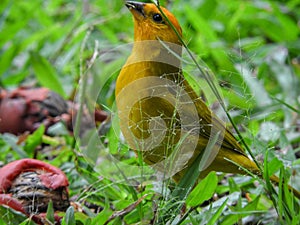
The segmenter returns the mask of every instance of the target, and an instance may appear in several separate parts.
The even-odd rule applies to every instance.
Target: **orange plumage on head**
[[[129,8],[133,15],[134,21],[134,28],[135,32],[134,39],[135,41],[148,40],[157,40],[159,39],[163,41],[170,42],[178,44],[182,44],[174,31],[170,25],[163,16],[155,4],[132,2],[127,2],[126,4],[128,8]],[[179,34],[182,35],[182,30],[180,25],[175,16],[171,13],[165,8],[161,6],[161,9],[166,16],[176,29]]]

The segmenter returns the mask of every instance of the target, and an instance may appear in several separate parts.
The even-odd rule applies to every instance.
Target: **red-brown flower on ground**
[[[71,133],[73,130],[73,120],[77,114],[79,107],[79,105],[71,101],[66,100],[56,93],[46,88],[35,88],[21,87],[10,92],[0,88],[0,133],[4,133],[6,132],[16,134],[20,134],[26,131],[32,132],[38,128],[42,123],[47,128],[58,122],[63,122]],[[96,108],[93,113],[89,113],[85,106],[81,120],[82,122],[80,131],[84,131],[93,127],[94,122],[98,123],[104,121],[107,117],[107,113],[100,109]]]
[[[66,175],[59,169],[51,165],[41,161],[33,159],[22,159],[10,163],[1,168],[0,169],[0,204],[5,205],[24,214],[29,217],[38,224],[42,224],[45,219],[45,214],[49,202],[52,201],[54,210],[59,211],[65,211],[68,207],[70,203],[69,202],[68,189],[67,188],[69,184]],[[60,217],[56,215],[57,224],[59,224]]]

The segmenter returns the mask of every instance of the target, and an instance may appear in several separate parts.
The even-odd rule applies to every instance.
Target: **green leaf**
[[[62,224],[65,225],[76,225],[75,215],[74,214],[74,210],[73,206],[70,206],[67,210],[65,216],[64,216]]]
[[[29,223],[27,217],[21,213],[14,210],[5,206],[0,205],[0,216],[1,214],[0,224],[24,224],[29,225],[27,224],[32,224],[34,223]]]
[[[189,213],[189,218],[191,221],[192,225],[196,225],[200,223],[190,214]]]
[[[94,218],[92,220],[92,225],[103,224],[106,222],[113,213],[110,208],[108,198],[105,198],[105,202],[104,200],[105,205],[103,210]]]
[[[239,93],[236,92],[232,89],[227,89],[223,88],[222,91],[223,96],[230,102],[230,105],[235,106],[236,106],[241,109],[245,109],[246,110],[251,109],[254,107],[255,103],[254,99],[249,99],[244,96],[245,97],[240,96]]]
[[[215,172],[212,172],[201,181],[188,196],[186,202],[187,205],[193,207],[197,206],[201,204],[205,201],[211,198],[215,192],[217,186],[218,180],[217,176]]]
[[[240,192],[240,188],[234,180],[235,179],[229,178],[228,181],[229,183],[229,187],[230,193],[239,192]]]
[[[3,76],[3,78],[2,82],[5,87],[8,86],[17,85],[23,81],[28,74],[28,72],[26,71],[21,71],[23,72],[19,72],[14,74],[9,73],[9,75],[7,72],[7,76]],[[0,73],[1,75],[1,71]]]
[[[46,217],[50,222],[54,223],[55,221],[54,214],[53,203],[54,202],[50,201],[47,208],[47,212]]]
[[[26,142],[26,146],[25,144],[24,149],[30,156],[33,153],[37,146],[39,146],[42,142],[42,138],[45,131],[45,127],[46,126],[42,125],[30,135],[27,137]]]
[[[223,221],[222,220],[222,224],[237,224],[240,219],[249,215],[257,213],[261,213],[264,211],[258,211],[257,208],[259,202],[260,196],[257,196],[254,200],[250,202],[246,205],[242,207],[235,207],[235,209],[234,213],[227,215]]]
[[[30,157],[28,155],[17,143],[18,140],[17,137],[12,134],[6,133],[2,135],[2,139],[18,154],[21,158],[26,158]]]
[[[58,76],[53,66],[48,62],[46,58],[45,58],[39,54],[34,52],[31,52],[30,56],[30,60],[32,64],[35,74],[36,77],[40,84],[56,92],[65,98],[66,94],[64,90],[63,87],[58,78]]]
[[[216,224],[216,221],[220,218],[221,214],[227,203],[228,199],[226,199],[218,209],[216,212],[216,213],[213,214],[211,218],[207,223],[207,225],[211,225]]]
[[[11,65],[13,58],[17,55],[19,46],[15,45],[13,45],[4,52],[1,53],[0,60],[0,78],[6,72]]]
[[[253,97],[256,101],[257,105],[262,107],[271,103],[271,101],[268,94],[265,89],[262,83],[258,79],[253,76],[253,73],[249,67],[246,63],[241,63],[243,64],[236,64],[235,66],[238,72],[239,70],[240,72],[240,74],[252,93]]]
[[[269,174],[270,177],[272,175],[283,167],[283,165],[282,161],[281,161],[277,158],[276,157],[274,158],[268,162],[267,163]]]

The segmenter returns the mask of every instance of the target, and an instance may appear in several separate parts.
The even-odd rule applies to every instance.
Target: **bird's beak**
[[[144,10],[145,3],[132,1],[126,1],[125,5],[126,5],[136,19],[137,17],[143,15],[141,16],[146,17]]]

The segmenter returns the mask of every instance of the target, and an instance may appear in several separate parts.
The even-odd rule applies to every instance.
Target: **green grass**
[[[264,180],[255,177],[212,173],[191,191],[193,184],[193,168],[185,179],[187,183],[176,185],[172,181],[156,182],[151,179],[151,171],[128,147],[120,135],[119,124],[115,117],[114,86],[116,77],[130,52],[130,44],[133,40],[133,27],[131,15],[121,1],[106,1],[102,0],[80,1],[57,0],[49,1],[15,1],[3,0],[0,6],[0,86],[9,89],[23,85],[44,86],[57,92],[67,99],[72,97],[73,90],[78,90],[78,81],[86,82],[85,93],[79,92],[78,97],[92,108],[95,101],[112,114],[112,122],[108,130],[100,139],[95,133],[88,136],[96,139],[76,139],[69,135],[62,135],[53,137],[43,136],[43,128],[26,138],[25,142],[18,143],[18,137],[8,134],[0,134],[0,160],[1,164],[26,157],[33,157],[35,147],[49,143],[51,151],[39,152],[36,157],[59,167],[67,174],[70,184],[70,193],[82,206],[86,213],[79,212],[70,208],[65,214],[63,224],[166,224],[245,224],[250,221],[254,224],[299,224],[299,200],[293,198],[287,189],[287,182],[300,191],[299,160],[295,155],[300,149],[299,142],[300,138],[299,127],[300,65],[294,63],[300,52],[299,28],[300,12],[300,1],[296,0],[285,1],[257,0],[249,1],[229,0],[225,1],[203,0],[172,1],[167,7],[176,15],[183,28],[184,39],[192,53],[205,62],[214,75],[214,80],[231,117],[245,143],[261,165],[266,176]],[[8,224],[29,222],[22,217],[15,217],[16,213],[1,206],[1,222]],[[274,189],[267,177],[274,173],[279,176],[282,185]],[[193,77],[187,77],[189,82],[208,87],[203,78],[196,73]],[[96,212],[84,206],[84,202],[97,205],[100,210]],[[209,95],[209,103],[215,103],[216,99],[213,95]],[[110,154],[116,159],[116,164],[106,157]],[[98,155],[95,149],[109,154]],[[103,161],[98,165],[95,154]],[[138,165],[141,170],[128,169]],[[213,93],[207,87],[204,93]],[[162,6],[169,1],[161,1]]]

